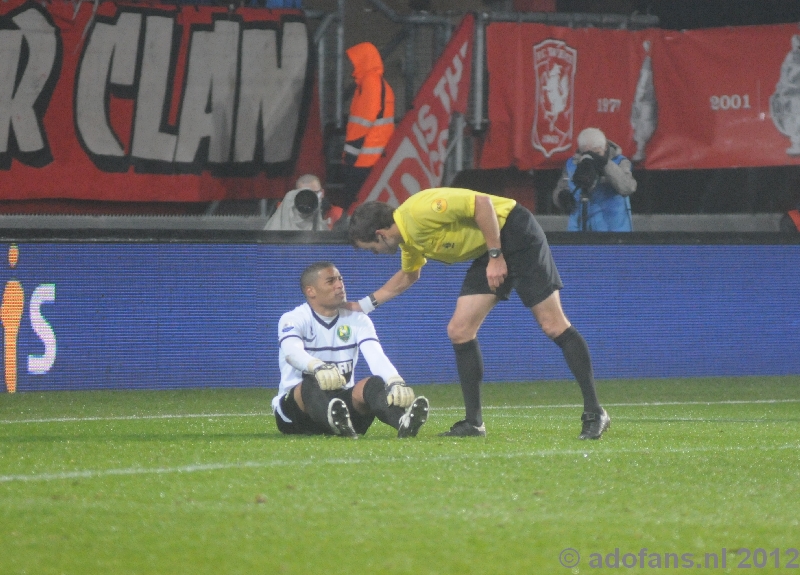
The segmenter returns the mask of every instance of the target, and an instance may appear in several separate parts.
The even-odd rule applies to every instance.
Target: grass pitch
[[[278,433],[268,407],[274,390],[233,389],[164,391],[62,392],[0,395],[0,574],[143,574],[459,574],[716,572],[798,573],[800,540],[799,377],[602,381],[598,392],[613,421],[602,441],[578,441],[580,409],[574,381],[484,385],[487,438],[450,439],[435,436],[464,415],[459,388],[450,384],[415,388],[431,400],[431,416],[416,439],[396,440],[395,431],[376,421],[369,433],[358,440],[315,437],[287,438]]]

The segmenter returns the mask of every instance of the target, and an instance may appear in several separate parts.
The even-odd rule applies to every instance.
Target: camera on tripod
[[[588,153],[584,153],[580,158],[572,178],[576,188],[580,189],[582,195],[589,195],[599,181],[600,173],[597,168],[597,161],[594,154]]]

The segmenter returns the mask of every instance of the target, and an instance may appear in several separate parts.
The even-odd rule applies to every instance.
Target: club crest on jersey
[[[434,200],[431,204],[431,209],[436,213],[442,213],[446,211],[447,207],[447,200],[440,198]]]
[[[345,342],[349,340],[351,335],[351,330],[349,325],[344,325],[337,328],[337,335],[339,339]]]
[[[532,146],[548,157],[556,152],[569,149],[572,145],[574,108],[574,83],[578,51],[560,40],[548,39],[533,46],[534,69],[536,80],[535,113],[532,131]]]

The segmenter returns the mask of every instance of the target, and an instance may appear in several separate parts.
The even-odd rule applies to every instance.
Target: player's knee
[[[545,335],[552,340],[554,340],[568,329],[570,325],[566,319],[562,321],[558,319],[554,319],[551,321],[546,321],[541,323],[541,328]]]
[[[553,311],[534,308],[532,310],[536,320],[542,330],[550,339],[554,339],[563,333],[571,324],[565,315],[561,310]]]
[[[548,313],[543,313],[540,309],[539,312],[534,311],[535,319],[546,336],[551,339],[555,339],[571,325],[564,314]]]
[[[379,376],[372,375],[364,380],[364,384],[363,388],[365,394],[373,390],[384,390],[385,383],[383,378]]]
[[[363,398],[365,406],[372,410],[376,410],[386,406],[386,392],[384,379],[378,376],[372,376],[368,378],[363,386]]]
[[[473,331],[466,328],[463,324],[452,321],[447,325],[447,334],[452,344],[459,344],[468,342],[475,338],[476,334],[471,332]]]

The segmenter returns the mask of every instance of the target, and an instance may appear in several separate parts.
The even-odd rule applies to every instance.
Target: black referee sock
[[[595,413],[599,413],[601,409],[596,393],[590,354],[586,341],[574,326],[571,326],[560,335],[553,340],[562,350],[564,357],[569,368],[578,382],[583,395],[584,405],[584,411]]]
[[[301,386],[301,396],[307,413],[315,423],[319,424],[326,428],[330,427],[327,416],[328,406],[331,398],[321,389],[315,379],[308,377],[304,377]]]
[[[373,376],[364,384],[363,393],[364,400],[371,412],[382,422],[396,429],[399,428],[400,417],[405,413],[405,409],[395,406],[388,405],[384,380],[378,376]]]
[[[481,385],[484,369],[480,347],[477,338],[467,342],[453,345],[466,413],[466,421],[475,426],[483,425],[481,405]]]

